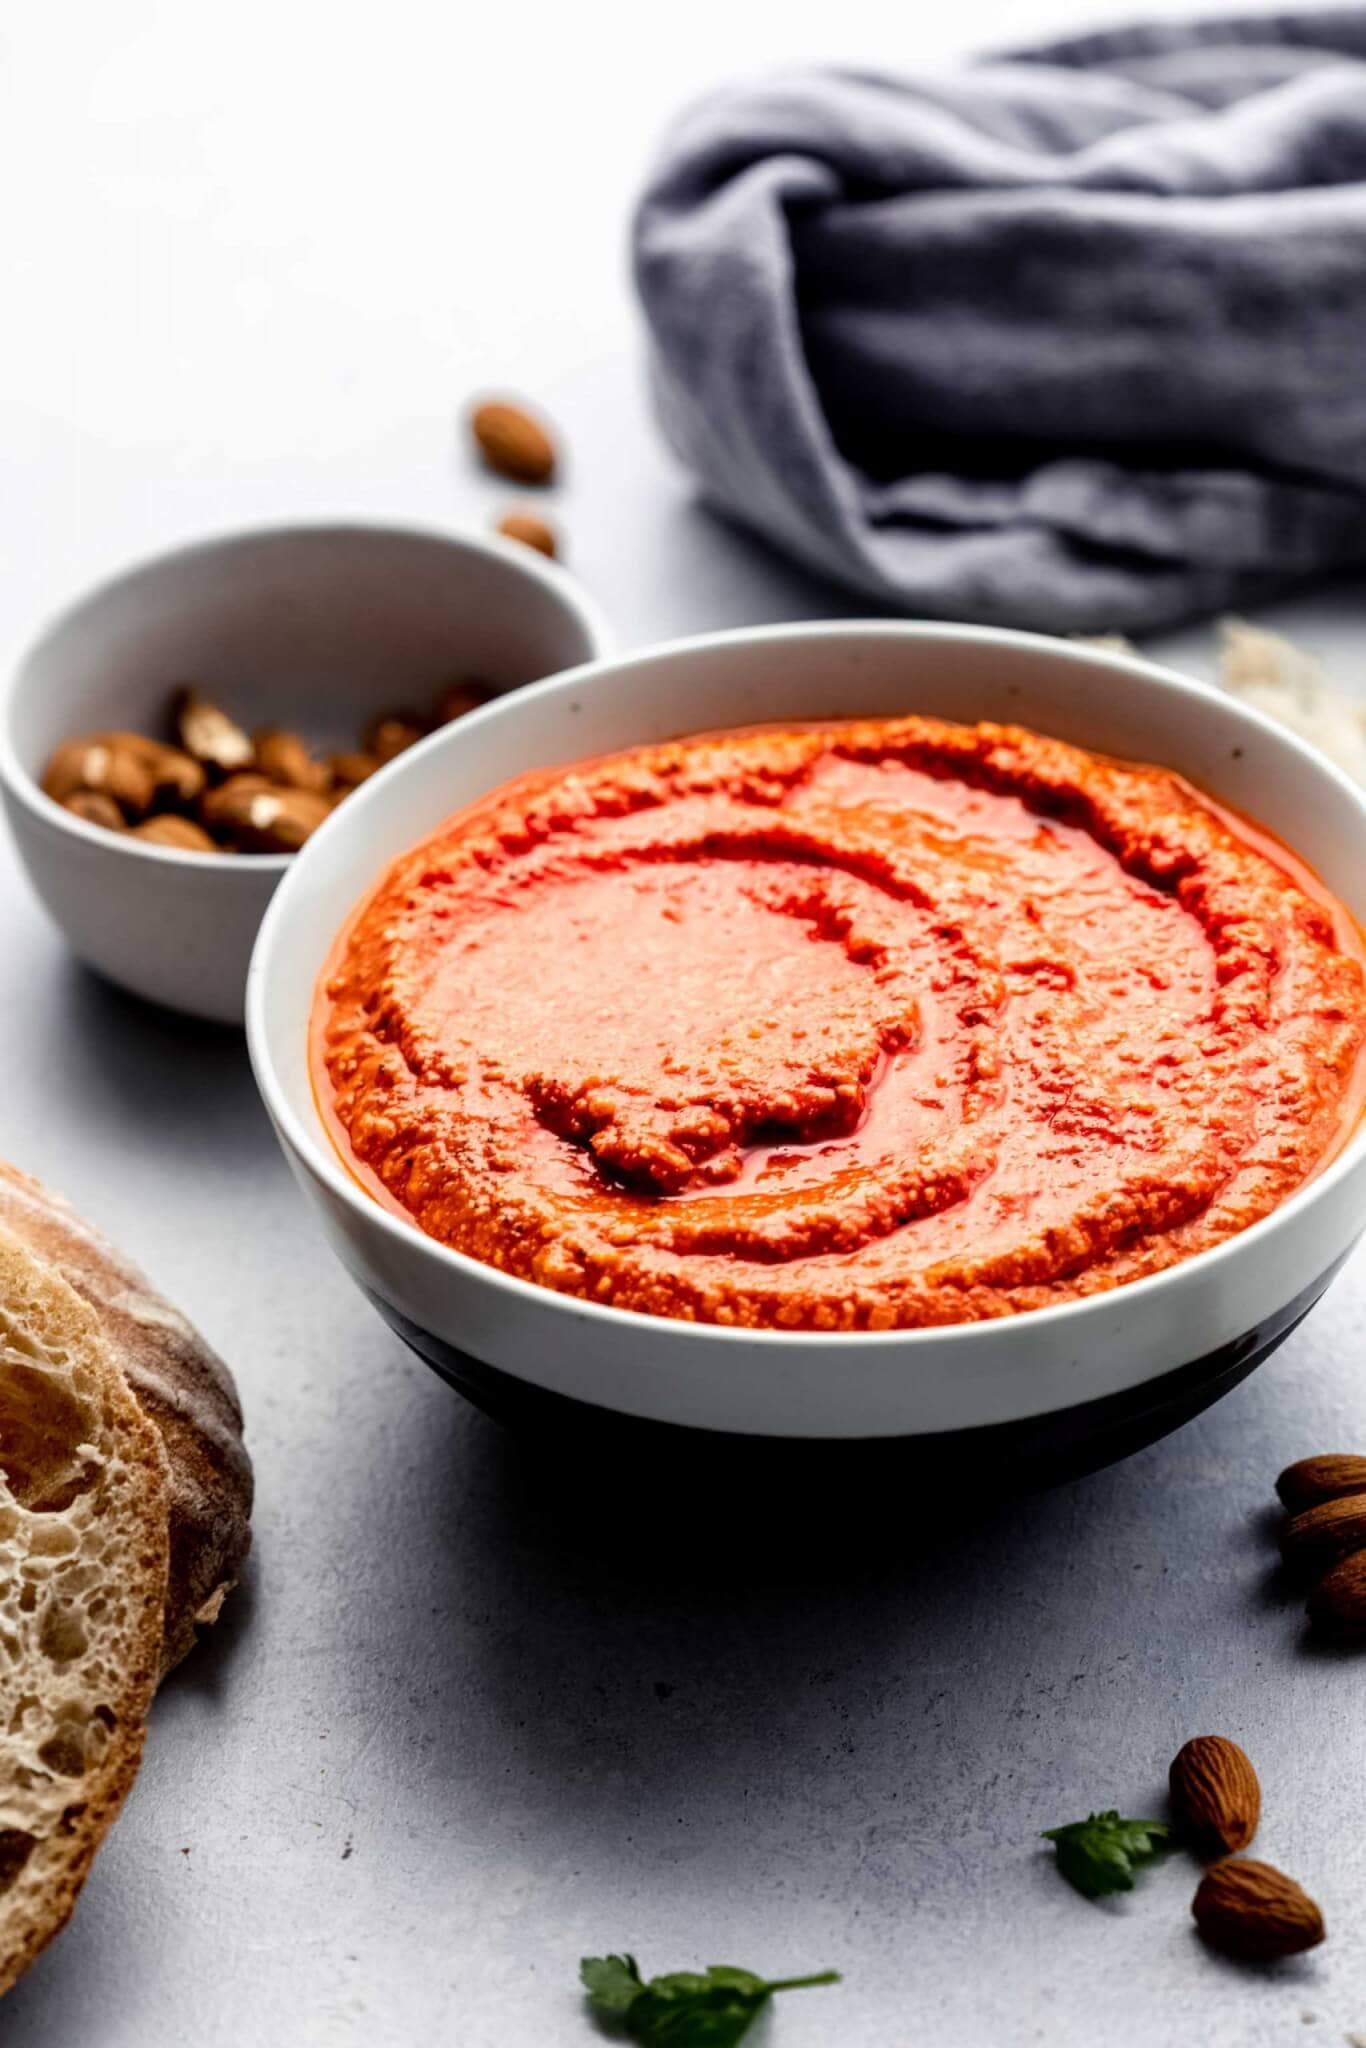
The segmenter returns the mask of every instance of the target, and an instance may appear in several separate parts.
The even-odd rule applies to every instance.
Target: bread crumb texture
[[[167,1575],[167,1503],[164,1450],[109,1355],[93,1311],[53,1269],[0,1229],[0,1992],[8,1987],[68,1918],[99,1842],[121,1805],[140,1759],[144,1722],[158,1676]]]
[[[1358,783],[1366,784],[1366,710],[1329,682],[1317,657],[1282,636],[1237,619],[1221,620],[1220,680],[1226,690],[1294,731],[1299,737],[1325,754]]]
[[[249,1547],[253,1475],[242,1437],[242,1411],[229,1369],[179,1311],[157,1293],[145,1275],[62,1198],[11,1165],[0,1160],[0,1231],[12,1232],[31,1252],[53,1265],[95,1312],[108,1354],[161,1439],[167,1458],[170,1557],[162,1664],[163,1675],[192,1648],[199,1630],[213,1622],[238,1576]]]

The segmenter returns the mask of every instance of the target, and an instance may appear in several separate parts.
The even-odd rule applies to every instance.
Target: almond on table
[[[1286,1565],[1296,1571],[1324,1569],[1352,1551],[1366,1549],[1366,1491],[1342,1496],[1321,1502],[1297,1515],[1285,1526],[1281,1538],[1281,1552]]]
[[[1172,1763],[1169,1775],[1170,1798],[1180,1834],[1197,1853],[1210,1857],[1223,1856],[1245,1848],[1255,1834],[1261,1810],[1261,1791],[1257,1773],[1241,1746],[1222,1736],[1199,1736],[1187,1742]]]
[[[1327,1572],[1310,1593],[1307,1603],[1307,1613],[1316,1630],[1327,1638],[1343,1642],[1366,1641],[1366,1549],[1360,1549],[1343,1558]]]
[[[1276,1493],[1289,1513],[1296,1514],[1321,1503],[1348,1494],[1366,1491],[1366,1456],[1338,1453],[1316,1455],[1302,1459],[1283,1470],[1276,1481]]]
[[[1276,1492],[1292,1518],[1281,1531],[1280,1547],[1287,1569],[1308,1578],[1321,1574],[1308,1597],[1306,1610],[1314,1632],[1340,1643],[1366,1642],[1366,1457],[1353,1453],[1324,1453],[1304,1458],[1285,1468],[1276,1479]]]
[[[476,406],[470,416],[470,430],[486,465],[495,472],[519,482],[536,485],[550,483],[558,466],[555,444],[546,428],[522,406],[507,400],[488,400]]]
[[[1326,1928],[1319,1908],[1298,1883],[1270,1865],[1253,1859],[1227,1858],[1207,1872],[1195,1894],[1192,1911],[1202,1936],[1212,1947],[1242,1960],[1271,1961],[1301,1953],[1323,1942]]]
[[[537,513],[525,510],[512,510],[497,521],[497,531],[506,537],[516,540],[552,559],[558,556],[558,542],[555,529]]]

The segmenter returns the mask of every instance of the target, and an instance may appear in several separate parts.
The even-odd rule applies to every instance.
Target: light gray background
[[[1021,1506],[965,1496],[953,1525],[868,1533],[815,1497],[761,1501],[618,1486],[536,1462],[408,1358],[326,1256],[276,1153],[238,1041],[141,1010],[72,966],[3,848],[0,1143],[128,1245],[232,1360],[244,1394],[260,1486],[251,1584],[158,1704],[143,1772],[70,1929],[3,2007],[5,2048],[461,2043],[461,2048],[569,2048],[592,2039],[573,1986],[580,1953],[629,1945],[652,1970],[727,1959],[772,1972],[836,1965],[846,1985],[786,2001],[771,2026],[775,2048],[1333,2042],[1366,2028],[1362,1661],[1305,1649],[1296,1608],[1272,1579],[1271,1479],[1293,1456],[1366,1443],[1366,1265],[1360,1258],[1278,1358],[1201,1422],[1121,1468]],[[624,214],[651,137],[675,101],[718,77],[785,58],[908,63],[1121,12],[963,0],[951,10],[693,0],[683,10],[242,1],[228,9],[90,3],[8,8],[1,23],[0,630],[7,656],[83,582],[156,545],[252,519],[341,512],[483,523],[506,497],[463,460],[453,422],[466,394],[489,383],[534,393],[564,428],[573,462],[559,508],[577,568],[630,644],[679,631],[849,609],[695,509],[649,432],[621,251]],[[1099,1804],[1153,1812],[1177,1743],[1210,1728],[1238,1735],[1261,1767],[1267,1799],[1260,1849],[1304,1879],[1326,1908],[1330,1943],[1280,1972],[1239,1971],[1204,1954],[1190,1931],[1191,1864],[1174,1858],[1117,1911],[1086,1906],[1056,1879],[1036,1831]],[[1357,688],[1365,643],[1359,597],[1348,591],[1278,611]]]

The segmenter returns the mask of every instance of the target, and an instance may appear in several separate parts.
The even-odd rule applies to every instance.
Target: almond
[[[100,791],[78,790],[63,801],[63,808],[90,823],[111,831],[123,831],[125,822],[122,813],[113,798]]]
[[[156,781],[139,747],[129,746],[121,734],[100,735],[65,742],[53,752],[41,782],[46,793],[59,803],[81,791],[102,793],[116,803],[125,816],[140,817],[151,807]]]
[[[1323,1570],[1352,1551],[1366,1549],[1366,1491],[1323,1501],[1299,1514],[1285,1526],[1281,1538],[1282,1555],[1288,1567],[1299,1571]]]
[[[143,762],[153,780],[152,804],[154,808],[170,807],[188,809],[195,804],[206,786],[206,774],[202,765],[181,749],[136,733],[121,732],[103,736],[109,744],[123,748]]]
[[[219,800],[214,811],[215,829],[222,832],[239,851],[271,854],[295,852],[330,814],[331,804],[326,797],[314,792],[270,786],[264,789],[226,787],[215,793]]]
[[[1169,1767],[1170,1800],[1181,1834],[1198,1853],[1210,1857],[1226,1855],[1246,1847],[1256,1832],[1261,1806],[1260,1786],[1253,1764],[1239,1745],[1222,1736],[1200,1736],[1187,1742]]]
[[[364,735],[364,748],[383,765],[427,735],[427,726],[414,714],[402,712],[380,716],[371,722]]]
[[[504,515],[497,523],[497,531],[506,537],[517,541],[553,559],[558,555],[557,536],[552,526],[538,514],[523,510],[514,510]]]
[[[1321,1911],[1296,1882],[1268,1864],[1250,1859],[1232,1858],[1216,1864],[1203,1878],[1191,1907],[1203,1938],[1213,1947],[1226,1954],[1248,1960],[1267,1961],[1300,1953],[1318,1945],[1326,1937]]]
[[[97,751],[99,743],[91,739],[73,739],[58,746],[49,758],[43,773],[41,785],[45,793],[57,803],[64,804],[70,796],[98,787],[104,776],[104,762],[101,757],[94,763],[93,772],[96,779],[91,781],[90,756]]]
[[[486,464],[497,473],[528,484],[546,484],[552,479],[556,466],[555,446],[546,429],[520,406],[506,401],[487,401],[475,407],[470,420],[471,431]]]
[[[172,714],[183,749],[205,767],[222,776],[249,767],[255,758],[251,739],[227,714],[192,687],[186,686],[177,691]]]
[[[446,685],[437,699],[434,711],[434,722],[438,725],[450,723],[489,702],[498,694],[490,685],[474,678],[456,678]]]
[[[204,826],[216,835],[228,835],[243,812],[244,799],[248,794],[268,792],[274,788],[268,778],[254,771],[244,771],[230,776],[216,787],[207,791],[199,805],[199,817]]]
[[[156,844],[187,851],[204,852],[218,852],[213,840],[203,828],[190,819],[174,813],[165,813],[154,816],[131,828],[130,835]]]
[[[331,772],[325,764],[314,759],[305,741],[297,732],[274,727],[261,729],[254,736],[256,762],[263,773],[272,783],[326,794],[331,785]]]
[[[1299,1460],[1282,1471],[1276,1482],[1276,1492],[1290,1514],[1297,1514],[1315,1505],[1347,1494],[1366,1491],[1366,1457],[1350,1454],[1323,1454]]]
[[[377,771],[382,764],[373,754],[363,750],[349,750],[332,755],[329,764],[334,785],[344,791],[356,788]]]
[[[1345,1556],[1325,1574],[1309,1595],[1307,1609],[1311,1622],[1321,1634],[1339,1640],[1366,1639],[1366,1548]]]

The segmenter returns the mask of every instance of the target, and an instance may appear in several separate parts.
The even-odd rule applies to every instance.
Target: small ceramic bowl
[[[578,1418],[601,1430],[607,1416],[742,1437],[918,1444],[929,1473],[953,1468],[957,1450],[1019,1483],[1094,1465],[1163,1433],[1250,1372],[1315,1300],[1366,1225],[1366,1138],[1360,1131],[1339,1157],[1273,1214],[1214,1249],[1111,1292],[991,1322],[884,1333],[758,1332],[642,1316],[542,1289],[445,1248],[372,1200],[345,1169],[316,1110],[306,1040],[315,983],[336,930],[389,861],[459,808],[517,773],[712,727],[918,711],[959,720],[1013,720],[1112,755],[1170,765],[1279,834],[1366,921],[1366,795],[1293,735],[1223,694],[1129,657],[1027,635],[965,627],[873,623],[779,628],[713,636],[583,668],[476,713],[467,725],[429,740],[360,792],[301,854],[265,918],[248,985],[248,1037],[258,1082],[285,1149],[335,1251],[388,1321],[441,1372],[488,1409],[549,1423],[559,1437]]]
[[[157,1003],[212,1021],[240,1024],[248,959],[264,911],[291,857],[185,852],[114,834],[71,815],[43,793],[39,782],[47,759],[62,740],[109,728],[163,735],[172,686],[192,681],[248,728],[279,723],[321,747],[355,748],[365,722],[383,709],[428,704],[453,673],[479,677],[501,692],[601,655],[608,640],[596,608],[562,570],[514,542],[369,525],[317,525],[248,532],[200,542],[154,559],[98,587],[51,623],[19,664],[0,717],[0,783],[12,831],[35,889],[79,957],[109,979]]]

